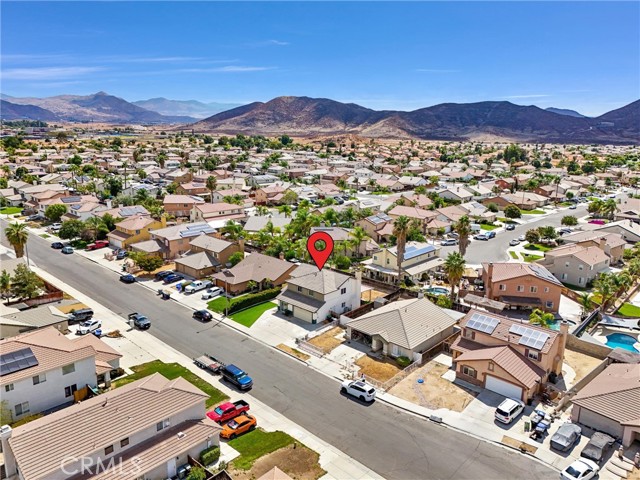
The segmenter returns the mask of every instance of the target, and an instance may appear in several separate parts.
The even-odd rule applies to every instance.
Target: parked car
[[[208,418],[218,423],[222,423],[230,420],[250,410],[249,403],[243,400],[240,400],[235,402],[226,402],[219,405],[214,409],[206,414]]]
[[[154,278],[156,279],[154,280],[164,280],[166,277],[175,273],[173,270],[165,270],[155,274]]]
[[[488,231],[484,234],[490,239],[491,239],[495,238],[496,234],[495,231]]]
[[[87,320],[81,323],[76,331],[76,335],[84,335],[94,331],[101,328],[101,320],[91,319],[92,320]]]
[[[224,379],[237,386],[241,390],[248,390],[252,388],[253,383],[251,377],[245,372],[236,366],[232,364],[226,366],[221,370],[221,374]]]
[[[64,244],[61,242],[54,242],[51,244],[51,248],[56,249],[62,249],[64,248]]]
[[[58,232],[61,228],[61,223],[54,223],[49,227],[50,231],[54,232]]]
[[[575,461],[561,472],[560,477],[564,480],[590,480],[596,477],[600,469],[596,463],[587,459],[582,459],[582,458]]]
[[[611,448],[615,441],[615,439],[609,435],[601,432],[595,432],[592,436],[590,440],[580,453],[580,456],[593,461],[597,464],[601,462],[607,451]]]
[[[375,388],[368,384],[363,380],[349,381],[342,381],[341,392],[367,402],[372,402],[375,398],[376,392]]]
[[[522,242],[526,241],[526,236],[523,234],[518,237],[518,239],[521,243]]]
[[[525,404],[520,400],[509,398],[507,398],[497,407],[494,415],[496,420],[500,422],[505,424],[509,424],[515,420],[524,410]]]
[[[196,310],[195,312],[194,310],[192,317],[198,320],[203,321],[211,321],[213,317],[211,313],[207,310]]]
[[[88,320],[92,318],[94,314],[93,310],[89,308],[86,308],[73,311],[68,314],[68,322],[71,324],[81,322]]]
[[[516,229],[515,224],[510,223],[505,226],[505,230],[510,231],[512,231]]]
[[[550,447],[563,452],[571,449],[579,440],[581,436],[581,427],[573,423],[566,423],[561,425],[554,435],[553,434],[550,440]]]
[[[569,209],[573,210],[577,209],[577,206],[574,204],[570,206]]]
[[[86,250],[89,251],[95,250],[107,247],[109,246],[109,242],[105,240],[98,240],[93,243],[89,244],[86,246]]]
[[[488,235],[485,234],[485,233],[482,233],[475,235],[473,238],[477,240],[488,241],[489,239]]]
[[[443,246],[454,246],[458,244],[458,240],[454,239],[448,239],[441,242],[442,247]]]
[[[169,275],[164,278],[164,283],[167,284],[173,283],[178,281],[184,279],[184,276],[180,274],[172,273],[174,274]]]
[[[128,256],[128,252],[126,250],[122,249],[118,249],[116,252],[116,256],[115,254],[117,260],[121,260]]]
[[[120,281],[126,284],[136,283],[136,278],[134,275],[130,274],[124,274],[120,276]]]
[[[212,286],[212,282],[207,280],[203,281],[201,280],[197,280],[186,286],[184,290],[186,294],[189,294],[194,293],[198,291],[206,289]]]
[[[520,241],[517,239],[512,239],[509,243],[510,246],[516,246],[520,244]]]
[[[61,250],[62,253],[65,254],[71,254],[75,251],[74,250],[71,246],[64,246]]]
[[[257,424],[255,417],[248,415],[241,415],[231,420],[221,429],[220,436],[226,439],[233,439],[238,436],[253,430],[256,428]]]
[[[145,330],[150,328],[151,323],[147,317],[139,313],[135,312],[128,315],[128,319],[133,321],[135,327],[141,330]]]
[[[45,219],[43,218],[45,217],[41,214],[35,214],[27,217],[27,221],[37,221]]]
[[[219,287],[212,287],[214,288],[209,288],[207,291],[202,294],[202,299],[210,299],[215,297],[224,293],[223,289]]]

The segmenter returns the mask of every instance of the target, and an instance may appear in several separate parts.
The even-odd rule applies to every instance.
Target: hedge
[[[248,308],[257,304],[263,303],[276,297],[282,289],[278,288],[267,289],[257,293],[245,295],[231,300],[228,311],[229,314]]]
[[[200,454],[200,461],[203,465],[207,466],[213,464],[219,460],[220,454],[220,450],[219,446],[213,446],[203,450]]]
[[[400,356],[396,358],[396,361],[399,366],[403,368],[405,368],[411,364],[411,360],[408,357],[404,356]]]

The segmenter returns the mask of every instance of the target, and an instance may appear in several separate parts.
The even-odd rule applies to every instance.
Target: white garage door
[[[293,306],[293,316],[299,319],[307,322],[312,323],[313,319],[312,321],[313,316],[312,312],[305,310],[297,306]]]
[[[510,383],[495,377],[488,375],[487,374],[485,384],[485,388],[494,392],[498,393],[507,397],[517,399],[521,399],[522,395],[522,388]]]

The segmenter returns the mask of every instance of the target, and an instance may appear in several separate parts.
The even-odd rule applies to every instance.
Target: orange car
[[[240,435],[253,430],[256,428],[257,424],[255,417],[248,415],[240,415],[223,426],[220,436],[226,439],[233,439]]]

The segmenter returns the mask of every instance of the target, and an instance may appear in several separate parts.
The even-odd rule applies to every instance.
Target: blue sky
[[[46,96],[64,93],[87,94],[102,90],[129,100],[157,97],[243,103],[268,100],[279,95],[304,95],[357,103],[371,108],[409,110],[444,102],[471,102],[487,100],[507,100],[520,104],[572,108],[589,115],[598,115],[640,98],[640,2],[585,2],[454,2],[450,3],[316,2],[208,2],[184,3],[158,2],[125,3],[123,2],[2,2],[1,92],[12,96]]]

